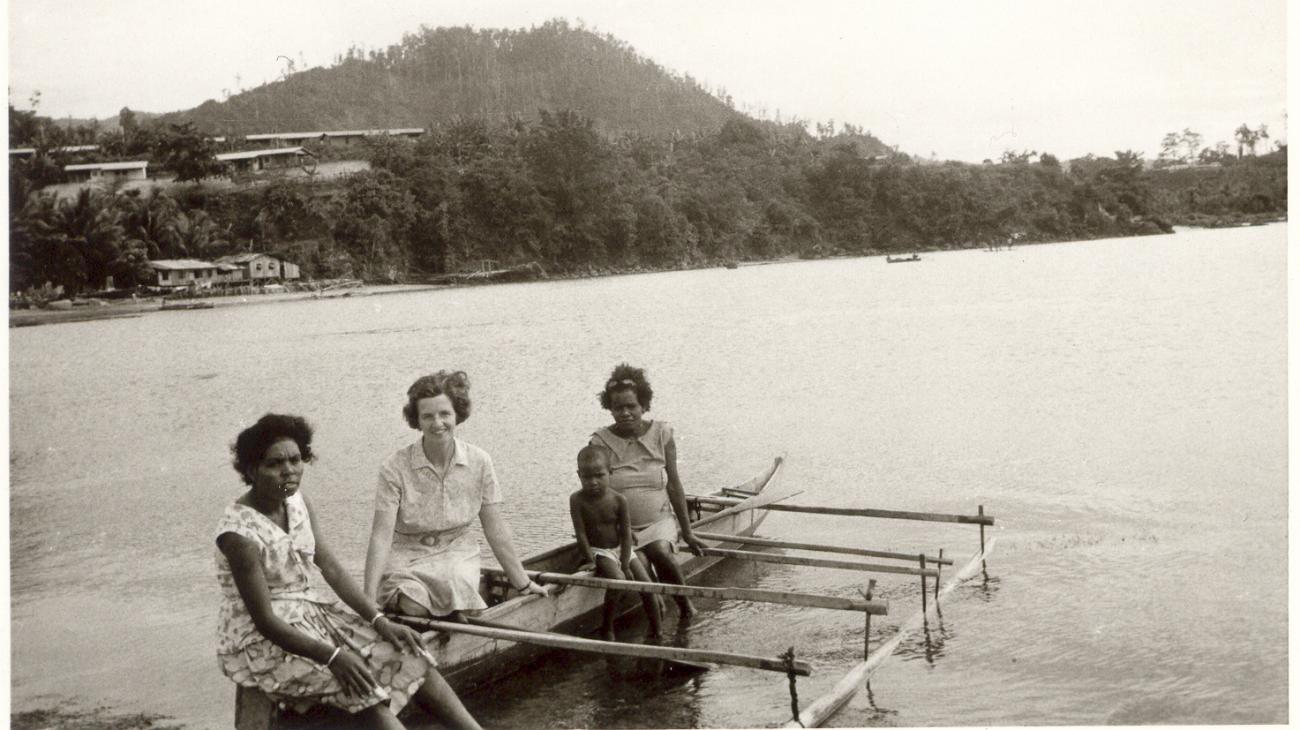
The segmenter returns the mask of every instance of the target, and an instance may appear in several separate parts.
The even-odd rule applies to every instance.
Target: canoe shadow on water
[[[648,690],[662,689],[685,682],[691,681],[711,668],[707,665],[680,661],[668,661],[654,658],[611,656],[605,658],[612,690],[615,694],[627,691],[629,698],[643,697]]]
[[[694,727],[699,725],[697,702],[688,699],[701,693],[703,673],[684,673],[665,668],[663,660],[620,656],[599,657],[588,655],[554,653],[546,660],[492,685],[491,691],[463,696],[466,706],[484,726],[547,727]],[[652,707],[646,707],[650,698],[654,698]]]

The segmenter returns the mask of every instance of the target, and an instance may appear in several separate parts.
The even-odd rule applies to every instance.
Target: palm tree
[[[71,292],[78,292],[90,287],[99,287],[117,270],[123,247],[124,234],[120,213],[109,196],[91,189],[83,189],[72,199],[59,200],[51,196],[35,196],[21,213],[28,249],[25,253],[31,262],[31,272],[37,280],[51,281],[62,285]]]
[[[148,259],[163,259],[172,257],[170,225],[176,216],[180,214],[179,206],[174,199],[155,188],[145,197],[126,195],[118,197],[119,204],[123,211],[123,222],[128,240],[134,245],[142,246]]]
[[[1248,148],[1253,156],[1259,137],[1259,133],[1251,129],[1244,123],[1235,130],[1234,136],[1238,143],[1238,158],[1240,159],[1243,155],[1243,147]]]
[[[191,257],[202,258],[219,252],[229,246],[221,228],[200,208],[186,212],[179,212],[166,224],[167,238],[172,251],[180,257]]]

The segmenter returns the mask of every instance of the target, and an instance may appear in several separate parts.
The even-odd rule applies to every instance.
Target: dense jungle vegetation
[[[150,159],[185,180],[220,174],[210,142],[193,114],[138,122],[124,109],[120,129],[64,130],[34,112],[10,109],[10,145],[36,145],[37,155],[10,163],[10,275],[12,291],[51,282],[74,292],[95,291],[111,276],[118,287],[149,282],[148,259],[213,257],[250,250],[279,254],[317,278],[357,277],[376,282],[413,281],[490,262],[502,267],[536,262],[553,274],[576,274],[707,265],[740,260],[875,254],[1161,233],[1178,224],[1211,225],[1280,218],[1286,214],[1286,149],[1266,154],[1174,152],[1154,168],[1133,151],[1061,161],[1049,153],[1011,151],[985,164],[919,161],[890,149],[872,135],[851,125],[758,122],[715,100],[725,113],[692,129],[630,129],[616,110],[640,105],[621,97],[593,101],[582,112],[543,105],[533,115],[466,115],[430,124],[419,139],[373,137],[363,149],[372,169],[337,179],[277,178],[232,188],[195,182],[159,190],[86,190],[62,199],[38,190],[61,173],[54,147],[91,140],[101,145],[100,155]],[[380,58],[345,58],[334,68],[373,82],[372,74],[395,74],[417,57],[450,75],[451,57],[434,40],[469,39],[499,45],[499,37],[454,30],[427,31]],[[533,47],[528,33],[548,33],[586,44],[569,54],[569,75],[583,77],[578,57],[635,57],[631,51],[581,30],[549,28],[505,36],[513,49]],[[302,118],[293,106],[279,131],[400,124],[364,117]],[[364,95],[351,103],[357,110],[383,102]],[[293,76],[273,86],[297,90]],[[690,85],[668,76],[664,84]]]

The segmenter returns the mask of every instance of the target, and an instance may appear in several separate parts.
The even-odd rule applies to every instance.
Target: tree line
[[[1163,168],[1177,165],[1202,164],[1229,165],[1247,156],[1256,157],[1259,147],[1270,139],[1268,125],[1261,123],[1254,129],[1244,122],[1233,131],[1233,138],[1236,142],[1235,157],[1231,145],[1225,141],[1220,141],[1211,146],[1202,146],[1203,135],[1188,128],[1167,133],[1162,140],[1160,152],[1154,166]],[[1287,144],[1278,141],[1276,150],[1285,153]]]
[[[1049,153],[1009,152],[997,164],[930,163],[882,150],[878,140],[858,128],[822,126],[812,135],[804,123],[773,124],[735,116],[710,133],[602,135],[592,119],[572,111],[541,111],[535,120],[468,119],[435,127],[419,139],[373,138],[364,145],[372,169],[337,180],[284,179],[225,191],[192,184],[162,191],[86,191],[65,200],[33,191],[20,163],[11,167],[11,288],[22,289],[51,281],[75,292],[98,289],[110,274],[119,287],[149,282],[148,259],[213,257],[250,249],[281,255],[315,278],[356,277],[372,281],[420,281],[441,273],[472,269],[486,259],[505,266],[537,262],[553,273],[584,273],[689,267],[739,260],[877,254],[1168,232],[1172,225],[1285,214],[1286,155],[1277,153],[1185,170],[1149,169],[1138,152],[1061,161]]]

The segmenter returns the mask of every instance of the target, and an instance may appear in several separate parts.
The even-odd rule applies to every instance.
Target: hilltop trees
[[[1171,132],[1165,135],[1161,144],[1161,152],[1158,158],[1158,163],[1162,165],[1186,164],[1196,160],[1201,148],[1202,135],[1186,128],[1181,132]]]
[[[1269,138],[1267,125],[1261,124],[1258,129],[1252,130],[1247,124],[1243,124],[1234,131],[1234,136],[1238,143],[1237,150],[1237,158],[1243,157],[1243,148],[1248,149],[1252,156],[1256,154],[1256,147],[1260,142]]]
[[[170,124],[157,140],[155,149],[163,167],[175,173],[177,182],[195,181],[223,174],[223,165],[215,157],[215,146],[209,137],[198,132],[192,123],[187,122],[182,124]]]
[[[459,119],[480,118],[499,121],[515,116],[533,116],[539,108],[579,110],[606,130],[662,134],[710,130],[737,114],[722,98],[705,90],[691,77],[672,74],[617,39],[554,20],[528,30],[474,29],[467,27],[422,28],[387,48],[352,48],[334,58],[334,65],[284,74],[280,79],[189,110],[163,116],[166,122],[190,121],[206,133],[230,135],[286,129],[335,129],[450,124]]]
[[[1171,132],[1166,134],[1162,141],[1160,154],[1156,161],[1156,167],[1167,167],[1178,164],[1189,164],[1194,163],[1227,165],[1233,162],[1228,142],[1220,141],[1211,146],[1202,147],[1202,135],[1186,128],[1181,132]],[[1242,123],[1234,132],[1233,136],[1236,142],[1236,159],[1241,160],[1248,152],[1251,157],[1256,155],[1258,144],[1270,138],[1267,125],[1261,123],[1257,129],[1253,129],[1247,124]]]

